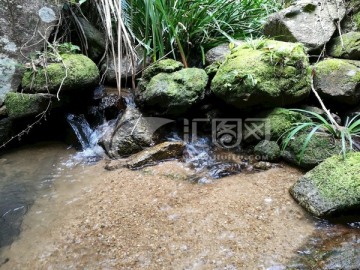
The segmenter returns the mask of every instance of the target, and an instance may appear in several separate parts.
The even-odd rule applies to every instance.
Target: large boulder
[[[205,88],[208,82],[208,76],[204,70],[196,68],[188,68],[170,73],[160,73],[151,78],[144,91],[138,96],[141,106],[155,114],[161,115],[180,116],[188,111],[189,108],[203,98],[205,94]]]
[[[314,87],[322,98],[326,99],[338,104],[354,105],[360,103],[360,61],[355,61],[339,59],[327,59],[320,62],[315,66]]]
[[[328,51],[328,54],[333,57],[340,58],[355,60],[360,60],[360,32],[352,32],[345,34],[340,37],[337,37],[331,40]]]
[[[99,71],[95,63],[90,59],[84,55],[80,54],[61,54],[62,61],[58,63],[51,63],[45,68],[39,68],[35,71],[31,69],[26,71],[22,80],[22,87],[25,92],[44,93],[48,93],[56,94],[59,90],[65,92],[85,90],[92,92],[94,87],[99,83]]]
[[[51,100],[54,96],[47,94],[26,94],[14,92],[9,92],[6,97],[5,100],[7,111],[9,117],[15,119],[35,115],[39,114],[45,111],[50,108]]]
[[[309,62],[303,46],[299,44],[268,40],[255,40],[250,43],[241,45],[235,48],[220,67],[211,83],[211,89],[214,94],[229,104],[241,109],[245,109],[261,107],[273,107],[287,105],[295,103],[307,97],[310,91],[310,85]]]
[[[270,16],[264,26],[264,35],[283,41],[292,42],[299,42],[305,45],[308,50],[317,50],[322,48],[332,37],[337,28],[336,27],[336,23],[342,21],[346,12],[345,2],[341,0],[329,0],[325,1],[311,0],[300,1],[296,4],[280,11]]]
[[[296,182],[290,189],[290,193],[299,204],[312,214],[319,217],[326,217],[350,211],[356,212],[360,210],[360,152],[348,153],[345,161],[341,156],[337,155],[327,159],[322,163],[307,173]]]
[[[1,0],[0,3],[0,104],[4,99],[6,94],[11,91],[18,89],[23,73],[22,64],[29,61],[30,55],[36,51],[40,51],[44,43],[43,38],[47,39],[57,25],[61,8],[64,1],[60,1],[18,0],[7,1]]]
[[[287,146],[281,153],[283,159],[288,162],[295,165],[305,169],[311,169],[318,165],[326,159],[332,156],[340,153],[342,148],[341,141],[335,140],[332,136],[325,134],[315,133],[312,137],[308,144],[303,153],[302,152],[303,146],[306,140],[308,135],[307,133],[304,133],[294,137]]]
[[[154,165],[161,161],[172,159],[182,156],[183,152],[185,148],[185,144],[180,141],[175,141],[173,142],[164,142],[144,150],[131,156],[126,162],[126,166],[131,169],[137,169],[141,168],[145,166],[149,166]]]
[[[109,129],[100,140],[100,144],[105,150],[108,155],[112,158],[117,158],[127,156],[139,152],[145,148],[151,146],[153,143],[152,137],[153,135],[153,131],[150,125],[147,121],[138,110],[134,108],[128,107],[120,118],[113,129]]]

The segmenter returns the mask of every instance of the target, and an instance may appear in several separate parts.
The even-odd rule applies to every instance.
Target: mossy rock
[[[310,76],[309,61],[304,49],[303,45],[296,43],[291,43],[269,40],[256,40],[249,43],[243,44],[235,48],[219,68],[211,84],[211,89],[214,94],[226,102],[238,108],[243,109],[258,107],[268,107],[268,108],[296,103],[308,96],[310,89]]]
[[[150,82],[147,85],[145,91],[143,91],[139,97],[140,102],[144,108],[158,115],[164,115],[179,116],[183,114],[194,104],[204,97],[206,84],[207,86],[208,77],[204,70],[196,68],[187,68],[171,73],[160,73],[151,78]]]
[[[360,210],[360,152],[348,153],[345,160],[339,155],[333,156],[329,158],[299,179],[290,189],[290,193],[299,204],[312,214],[319,217],[326,217],[344,213],[351,211],[355,212]]]
[[[360,61],[355,61],[339,59],[327,59],[315,65],[314,85],[319,94],[323,98],[338,104],[355,105],[360,103]]]
[[[52,63],[48,65],[46,69],[42,68],[38,68],[37,72],[30,70],[26,71],[22,80],[22,86],[24,91],[29,92],[46,93],[48,92],[56,95],[61,85],[61,92],[70,91],[88,90],[92,91],[94,86],[96,86],[99,82],[99,71],[95,63],[90,59],[84,55],[78,54],[65,54],[61,55],[64,63]],[[66,69],[67,71],[67,77],[66,74]]]
[[[151,78],[160,73],[171,73],[177,71],[178,71],[184,68],[184,66],[182,63],[172,59],[164,59],[150,65],[150,66],[145,69],[143,73],[139,83],[138,88],[141,92],[145,90],[148,83],[150,82]]]
[[[11,92],[6,95],[5,101],[7,112],[9,117],[15,119],[39,114],[47,109],[51,100],[52,96],[48,94],[27,94]]]
[[[276,141],[286,132],[293,127],[295,123],[304,122],[309,122],[312,120],[298,112],[293,111],[283,108],[274,108],[273,110],[262,112],[255,116],[255,119],[259,119],[259,123],[264,124],[264,128],[259,129],[259,131],[252,135],[248,134],[253,130],[244,129],[244,134],[245,140],[249,142],[256,140],[258,141],[263,139]]]
[[[260,141],[254,148],[254,151],[255,155],[260,156],[262,161],[263,160],[272,162],[274,161],[278,161],[280,157],[280,148],[278,144],[274,141],[262,140],[264,141]]]
[[[340,37],[337,37],[331,40],[328,51],[328,54],[333,57],[340,58],[355,60],[360,60],[360,32],[352,32],[345,34]]]
[[[290,163],[305,169],[312,169],[326,159],[332,156],[340,153],[342,148],[341,141],[333,139],[335,138],[326,134],[319,134],[317,133],[313,135],[305,150],[303,154],[301,154],[304,143],[308,135],[306,132],[295,137],[288,145],[286,149],[282,151],[281,155],[284,160]]]

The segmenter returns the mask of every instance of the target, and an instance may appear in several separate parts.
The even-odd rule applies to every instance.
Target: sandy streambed
[[[81,172],[81,180],[76,180],[76,169],[73,173],[75,180],[61,186],[55,183],[58,195],[51,198],[40,198],[35,204],[25,218],[21,237],[2,253],[1,258],[7,261],[0,269],[264,269],[284,264],[314,231],[314,223],[300,207],[293,201],[288,192],[288,188],[296,181],[301,174],[298,170],[287,166],[253,174],[241,174],[220,179],[211,184],[193,184],[186,180],[191,172],[180,163],[173,161],[135,171],[123,169],[111,172],[104,171],[102,163],[86,168],[86,172]]]

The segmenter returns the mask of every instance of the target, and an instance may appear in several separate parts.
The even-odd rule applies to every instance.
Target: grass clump
[[[300,154],[298,155],[299,159],[299,163],[303,159],[305,151],[310,143],[312,139],[315,134],[326,134],[333,137],[333,139],[341,141],[341,153],[344,160],[348,151],[354,151],[354,147],[360,150],[359,148],[360,146],[352,139],[360,137],[360,114],[358,114],[351,119],[347,118],[344,126],[340,126],[332,119],[327,120],[322,116],[318,113],[299,109],[294,109],[291,111],[297,111],[309,116],[313,121],[298,122],[283,135],[282,150],[285,150],[289,143],[297,136],[304,132],[307,134],[302,144]]]

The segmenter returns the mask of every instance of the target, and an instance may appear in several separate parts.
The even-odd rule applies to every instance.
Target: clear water
[[[20,234],[22,221],[24,216],[37,198],[42,195],[51,192],[52,182],[58,177],[57,166],[64,158],[75,151],[68,149],[66,145],[52,142],[19,148],[0,156],[0,229],[0,248],[9,245]]]
[[[111,128],[111,123],[107,123],[93,131],[83,118],[72,117],[75,128],[79,128],[78,137],[84,148],[80,153],[60,143],[52,142],[33,145],[14,150],[0,156],[0,264],[6,265],[7,256],[2,256],[2,252],[10,246],[21,234],[22,230],[38,226],[44,227],[33,235],[34,239],[47,237],[47,226],[51,226],[51,221],[61,217],[61,205],[74,203],[78,198],[77,191],[89,188],[89,183],[100,177],[105,171],[91,168],[88,161],[94,161],[102,158],[103,153],[97,150],[97,141],[101,135],[107,128]],[[355,220],[347,225],[332,225],[326,222],[315,222],[316,232],[298,251],[298,257],[288,264],[299,268],[294,269],[305,269],[310,265],[310,261],[325,247],[332,248],[332,245],[349,246],[353,251],[356,260],[360,251],[359,222]],[[220,160],[219,156],[223,157],[224,155],[211,147],[207,138],[200,138],[197,142],[187,145],[184,162],[196,172],[197,178],[193,180],[202,183],[207,183],[234,171],[228,169],[232,162]],[[42,201],[37,207],[38,211],[28,211],[37,201]],[[24,224],[24,215],[31,212],[32,217],[27,216],[28,222]],[[286,269],[285,265],[279,265],[269,269]],[[30,254],[32,242],[28,241]],[[27,257],[26,253],[21,255]],[[241,168],[236,173],[241,172]]]

